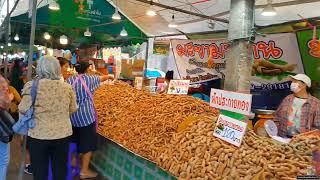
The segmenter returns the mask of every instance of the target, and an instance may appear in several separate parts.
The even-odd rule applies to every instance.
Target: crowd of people
[[[89,165],[93,151],[97,148],[96,134],[97,118],[93,100],[93,93],[99,87],[101,82],[113,78],[107,75],[98,76],[92,73],[92,65],[88,62],[78,62],[74,67],[77,73],[72,73],[70,65],[70,61],[64,58],[57,58],[50,56],[44,56],[37,61],[36,74],[32,81],[24,82],[23,72],[20,59],[15,60],[12,67],[10,75],[10,81],[0,77],[0,109],[9,111],[17,121],[21,115],[25,114],[32,104],[32,100],[31,91],[34,81],[38,81],[33,115],[35,122],[35,127],[28,130],[26,164],[25,172],[33,175],[33,180],[43,180],[48,179],[48,171],[49,163],[51,163],[53,180],[59,180],[66,179],[69,148],[71,142],[77,144],[77,150],[80,155],[80,179],[94,178],[98,174],[90,169]],[[0,142],[0,179],[5,180],[7,168],[9,163],[10,147],[10,143],[6,143]],[[78,156],[74,156],[74,162]]]

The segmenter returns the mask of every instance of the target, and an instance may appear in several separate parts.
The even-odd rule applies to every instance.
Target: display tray
[[[117,180],[176,180],[176,178],[163,169],[159,167],[153,162],[150,161],[139,155],[132,152],[124,147],[109,139],[99,135],[98,138],[98,150],[94,153],[93,158],[91,163],[96,170],[104,177],[108,179]]]

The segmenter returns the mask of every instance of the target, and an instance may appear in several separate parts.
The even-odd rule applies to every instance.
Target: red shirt
[[[316,129],[320,129],[320,101],[316,98],[310,95],[309,96],[305,104],[303,104],[301,111],[300,129],[300,133],[302,133],[310,131]],[[293,103],[293,101],[295,97],[294,95],[288,95],[282,102],[276,112],[275,119],[279,121],[280,121],[279,130],[279,136],[285,137],[289,134],[287,130],[288,124],[289,110]]]

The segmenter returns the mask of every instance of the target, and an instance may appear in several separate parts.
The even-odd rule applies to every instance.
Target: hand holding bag
[[[32,84],[31,92],[32,104],[25,114],[20,117],[17,123],[16,122],[12,128],[13,129],[15,133],[22,135],[26,135],[28,134],[28,130],[33,128],[35,127],[34,112],[34,107],[37,95],[37,91],[39,83],[39,79],[35,79]]]

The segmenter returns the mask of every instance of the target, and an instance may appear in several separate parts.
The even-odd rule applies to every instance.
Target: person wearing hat
[[[299,74],[290,77],[292,82],[290,88],[293,93],[285,98],[282,102],[277,110],[274,118],[280,122],[279,129],[279,136],[291,138],[296,135],[302,133],[317,129],[320,129],[320,101],[309,93],[309,89],[311,86],[311,79],[307,75],[303,74]]]

